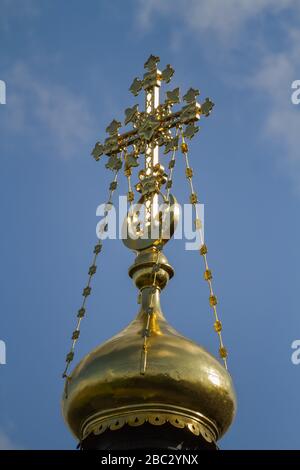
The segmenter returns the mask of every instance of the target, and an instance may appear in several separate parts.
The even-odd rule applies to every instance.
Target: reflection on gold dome
[[[224,434],[231,423],[235,413],[236,404],[234,391],[230,376],[223,366],[203,348],[181,335],[171,327],[162,314],[159,301],[160,290],[172,273],[165,257],[161,254],[161,266],[158,278],[158,284],[152,299],[153,310],[151,335],[148,339],[147,367],[145,373],[141,374],[142,338],[148,315],[149,301],[152,287],[146,285],[142,290],[141,308],[136,318],[122,331],[87,355],[76,367],[68,384],[63,401],[63,412],[70,429],[78,439],[83,440],[91,433],[100,434],[107,429],[116,430],[127,424],[137,426],[147,422],[158,425],[167,422],[177,427],[186,427],[192,432],[214,442]],[[130,271],[137,284],[146,279],[153,265],[153,250],[139,258]]]

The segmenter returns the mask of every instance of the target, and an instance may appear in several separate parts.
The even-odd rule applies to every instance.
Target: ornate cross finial
[[[135,97],[143,90],[145,94],[145,105],[144,110],[140,112],[138,103],[126,109],[124,122],[125,126],[131,125],[130,130],[120,133],[121,123],[114,119],[106,129],[108,136],[103,143],[97,142],[92,152],[93,157],[98,161],[102,155],[107,155],[109,159],[105,166],[109,169],[114,171],[120,169],[123,164],[121,156],[124,155],[125,171],[139,165],[138,158],[141,154],[145,156],[142,184],[137,183],[143,195],[143,201],[147,205],[148,221],[150,221],[157,203],[157,195],[165,179],[158,177],[157,169],[159,165],[159,147],[164,147],[163,155],[178,149],[179,141],[178,135],[173,135],[172,130],[180,127],[185,138],[191,139],[199,130],[195,123],[199,120],[201,115],[207,116],[211,113],[214,103],[208,98],[201,104],[196,101],[200,90],[191,88],[184,94],[183,99],[185,103],[183,107],[174,112],[173,107],[180,104],[180,91],[178,87],[166,92],[166,97],[163,103],[159,103],[159,91],[162,82],[169,83],[175,71],[169,63],[162,72],[158,68],[160,58],[151,54],[144,65],[145,71],[142,78],[135,77],[129,89]]]
[[[128,154],[132,153],[136,156],[147,153],[148,145],[152,148],[164,146],[168,148],[173,137],[170,131],[179,126],[185,126],[184,135],[188,138],[192,138],[198,130],[194,123],[199,120],[201,115],[207,116],[211,113],[214,103],[208,98],[201,104],[196,101],[200,91],[192,88],[182,97],[186,104],[179,110],[172,112],[173,106],[180,103],[180,92],[178,87],[173,90],[166,92],[166,98],[163,103],[159,104],[159,90],[162,81],[169,83],[174,73],[174,69],[168,64],[162,72],[157,68],[160,58],[151,54],[144,66],[146,70],[142,79],[136,77],[130,87],[130,91],[136,96],[144,89],[145,95],[145,110],[140,112],[138,104],[125,110],[124,126],[132,124],[132,129],[126,132],[120,133],[121,123],[114,119],[106,129],[109,135],[103,143],[97,142],[91,153],[97,162],[103,154],[109,156],[120,154],[124,149]]]

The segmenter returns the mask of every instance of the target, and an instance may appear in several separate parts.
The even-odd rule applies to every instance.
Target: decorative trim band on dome
[[[96,415],[89,418],[88,422],[84,423],[82,430],[82,440],[86,439],[91,434],[99,435],[108,430],[114,431],[121,429],[125,424],[133,427],[142,426],[145,422],[157,426],[168,423],[177,428],[186,428],[195,435],[203,437],[208,443],[215,443],[217,439],[217,433],[215,433],[215,426],[211,423],[207,423],[205,418],[200,415],[196,418],[191,416],[197,413],[185,409],[173,411],[166,411],[166,405],[163,409],[156,405],[156,409],[151,407],[145,407],[145,404],[141,410],[136,409],[131,411],[118,409],[114,410],[115,412],[105,416]]]

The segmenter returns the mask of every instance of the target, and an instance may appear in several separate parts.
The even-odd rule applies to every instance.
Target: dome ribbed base
[[[96,414],[90,417],[82,426],[82,448],[107,448],[116,449],[121,445],[127,446],[131,443],[135,448],[159,447],[166,448],[170,446],[175,448],[182,442],[186,449],[191,448],[216,448],[215,443],[217,439],[217,429],[213,423],[199,413],[180,407],[158,403],[154,404],[142,404],[119,408]]]
[[[113,431],[108,429],[100,435],[92,433],[81,442],[81,449],[86,450],[126,450],[149,449],[189,450],[217,450],[216,442],[209,442],[203,438],[201,434],[198,436],[190,432],[189,428],[177,428],[173,426],[168,422],[158,426],[146,422],[138,427],[133,427],[126,424],[121,428]]]

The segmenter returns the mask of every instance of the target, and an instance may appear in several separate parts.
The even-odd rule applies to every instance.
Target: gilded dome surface
[[[160,424],[167,421],[178,427],[188,426],[193,433],[201,433],[206,439],[215,441],[223,435],[232,422],[236,407],[236,399],[230,375],[218,360],[197,344],[181,335],[171,327],[162,314],[159,303],[159,288],[153,296],[154,311],[151,317],[151,335],[148,339],[147,365],[145,373],[141,373],[141,360],[143,345],[142,335],[146,322],[150,288],[144,288],[142,292],[142,302],[141,309],[136,318],[118,334],[93,350],[75,368],[69,381],[63,397],[62,406],[64,417],[74,435],[81,440],[92,432],[99,434],[107,429],[118,429],[125,424],[140,425],[147,421],[153,424]]]

